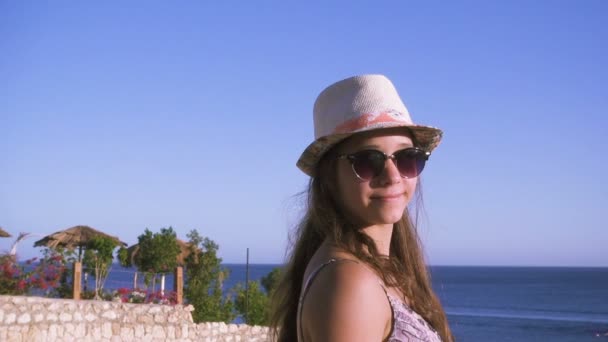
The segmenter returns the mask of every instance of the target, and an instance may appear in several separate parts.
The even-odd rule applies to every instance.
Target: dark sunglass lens
[[[381,173],[384,167],[385,159],[384,154],[378,151],[371,150],[367,150],[356,153],[353,157],[353,168],[356,173],[361,179],[365,180],[369,180]]]
[[[424,168],[426,160],[426,156],[423,151],[412,149],[408,149],[395,153],[395,161],[399,171],[402,176],[408,178],[413,178],[417,176],[421,173]]]

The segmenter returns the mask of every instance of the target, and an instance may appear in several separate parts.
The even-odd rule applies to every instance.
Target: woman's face
[[[415,192],[417,178],[402,178],[393,160],[389,159],[384,163],[384,169],[382,173],[368,181],[361,180],[353,171],[351,163],[348,159],[338,159],[337,164],[337,196],[338,202],[346,212],[347,217],[351,218],[354,224],[364,227],[375,225],[392,224],[396,222],[402,217],[407,205]],[[400,150],[413,146],[410,136],[401,128],[376,131],[355,135],[340,145],[337,150],[338,154],[350,154],[364,150],[374,149],[390,155]]]

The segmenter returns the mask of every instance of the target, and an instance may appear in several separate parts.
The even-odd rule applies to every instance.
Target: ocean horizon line
[[[432,268],[491,268],[518,269],[527,268],[532,269],[536,268],[551,269],[608,269],[608,265],[601,266],[595,265],[517,265],[509,265],[499,264],[495,265],[489,264],[429,264],[428,266]],[[250,261],[249,266],[273,266],[278,267],[286,264],[283,263],[270,263],[266,262],[258,263],[251,263]],[[239,265],[247,266],[247,262],[223,262],[220,264],[224,266]],[[32,258],[24,259],[26,258],[18,258],[18,263],[24,263]],[[112,266],[121,266],[117,260],[113,260]],[[37,261],[41,259],[41,257],[37,257]]]

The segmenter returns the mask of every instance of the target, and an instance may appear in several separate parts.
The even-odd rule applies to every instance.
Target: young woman
[[[283,278],[274,294],[271,323],[276,341],[326,341],[453,341],[443,309],[432,289],[416,229],[408,211],[408,205],[415,194],[421,172],[433,149],[439,144],[442,134],[438,128],[414,125],[392,82],[382,75],[366,75],[345,79],[326,88],[317,98],[314,108],[315,141],[306,148],[296,165],[311,178],[308,194],[308,208],[296,234],[290,259],[285,268]]]

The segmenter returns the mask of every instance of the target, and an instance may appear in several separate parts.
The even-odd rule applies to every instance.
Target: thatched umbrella
[[[38,247],[45,246],[54,249],[62,247],[62,248],[75,249],[77,246],[79,250],[79,260],[82,260],[82,248],[87,246],[86,245],[96,237],[104,237],[112,240],[122,246],[127,246],[127,244],[121,241],[116,236],[111,236],[88,226],[74,226],[74,227],[64,230],[56,232],[47,236],[42,239],[35,242],[34,247]]]
[[[191,244],[183,241],[177,238],[176,241],[180,251],[176,258],[177,264],[184,267],[186,258],[190,255],[192,251]],[[135,260],[137,256],[140,251],[139,244],[135,244],[127,248],[127,257],[131,265],[135,265]],[[165,294],[164,293],[165,285],[165,274],[163,273],[161,277],[161,293]],[[137,282],[138,274],[136,271],[134,275],[133,286],[135,288],[137,288]],[[155,283],[155,280],[153,280],[153,287]]]
[[[183,266],[185,263],[186,258],[190,255],[191,251],[191,244],[183,241],[179,239],[175,239],[179,247],[180,251],[177,257],[177,264]],[[128,261],[129,260],[131,264],[135,264],[135,259],[139,252],[139,244],[135,244],[127,248]]]
[[[11,237],[11,234],[10,234],[4,230],[3,231],[2,227],[0,227],[0,237]]]

